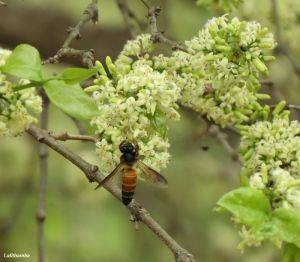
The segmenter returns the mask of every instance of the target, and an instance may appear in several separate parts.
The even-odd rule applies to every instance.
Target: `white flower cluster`
[[[269,95],[257,93],[261,87],[259,80],[260,73],[267,73],[268,71],[263,61],[271,58],[264,55],[266,51],[272,49],[275,45],[272,34],[270,34],[266,28],[261,28],[259,24],[255,22],[240,22],[236,17],[229,22],[226,16],[211,19],[206,25],[204,29],[199,32],[199,36],[194,38],[190,41],[185,42],[188,52],[180,51],[175,51],[170,58],[160,55],[152,58],[153,62],[153,66],[157,71],[167,70],[175,83],[180,87],[182,95],[181,103],[186,106],[205,115],[221,126],[233,125],[252,121],[258,117],[266,114],[265,109],[259,104],[259,100],[265,99],[269,99]]]
[[[242,22],[235,18],[229,21],[226,16],[210,19],[204,29],[199,31],[199,36],[194,38],[190,41],[186,41],[186,45],[189,51],[190,59],[189,73],[185,68],[181,69],[180,81],[186,80],[182,87],[182,103],[206,115],[222,126],[232,125],[247,122],[257,117],[254,112],[259,112],[264,110],[258,102],[261,99],[269,99],[268,95],[257,93],[260,88],[259,77],[260,73],[267,73],[267,68],[263,62],[266,58],[265,51],[274,48],[275,44],[272,36],[266,28],[261,28],[259,24],[255,22]],[[184,64],[186,64],[186,55],[184,55]],[[191,85],[186,83],[186,81],[194,83]],[[195,65],[192,61],[197,61]]]
[[[272,196],[272,203],[275,207],[292,207],[300,213],[300,150],[300,124],[296,121],[290,121],[288,115],[289,111],[283,111],[282,113],[274,116],[272,121],[261,121],[249,126],[245,126],[242,132],[241,149],[244,162],[244,166],[242,172],[249,177],[249,185],[254,188],[263,191],[268,195]]]
[[[300,53],[299,41],[300,39],[300,22],[299,18],[300,10],[300,1],[296,0],[286,0],[282,1],[278,1],[278,7],[279,17],[282,35],[283,40],[285,45],[289,46],[290,49],[294,52]],[[269,27],[272,31],[276,30],[274,22],[272,18],[273,17],[272,12],[273,12],[272,1],[266,0],[252,0],[250,1],[246,1],[241,5],[237,14],[241,17],[248,19],[253,19]]]
[[[269,99],[268,95],[258,93],[260,86],[258,78],[261,72],[265,73],[267,69],[263,62],[265,58],[264,51],[273,48],[275,44],[271,34],[265,29],[261,29],[259,24],[252,22],[248,23],[233,19],[230,23],[224,15],[223,17],[211,19],[202,31],[201,29],[198,37],[186,42],[188,52],[176,51],[169,57],[161,55],[149,57],[153,47],[150,35],[145,34],[132,41],[128,41],[114,64],[108,58],[106,62],[110,74],[108,76],[103,66],[99,63],[97,65],[100,76],[95,86],[87,88],[87,92],[94,91],[93,95],[98,105],[101,115],[93,119],[92,123],[96,125],[98,133],[103,133],[103,138],[97,145],[99,155],[106,160],[101,168],[105,174],[110,172],[119,160],[120,153],[118,147],[123,140],[129,140],[139,144],[141,154],[152,167],[159,169],[166,165],[168,156],[167,150],[168,144],[165,135],[167,128],[165,119],[178,119],[177,106],[177,101],[205,115],[210,119],[223,126],[249,122],[266,113],[258,102],[261,99]]]
[[[238,67],[228,62],[227,58],[219,59],[213,62],[207,62],[205,56],[199,55],[194,56],[178,50],[169,61],[176,63],[176,73],[173,78],[175,82],[181,89],[182,97],[180,102],[184,105],[204,115],[209,119],[211,119],[216,123],[224,127],[225,126],[248,122],[256,117],[263,109],[258,102],[261,99],[269,99],[268,95],[257,93],[260,86],[258,80],[250,77],[246,80],[236,72],[236,75],[230,73]]]
[[[102,75],[92,88],[98,90],[93,92],[93,96],[98,106],[100,114],[92,120],[92,124],[96,126],[98,133],[102,134],[102,139],[96,144],[98,153],[102,159],[100,168],[103,173],[107,174],[112,171],[118,162],[120,157],[119,146],[122,141],[127,140],[139,146],[139,153],[146,163],[157,170],[165,167],[169,159],[169,155],[168,151],[169,145],[166,135],[167,131],[166,119],[171,119],[175,120],[179,119],[176,102],[179,98],[180,92],[179,88],[171,81],[170,81],[166,72],[161,73],[156,71],[143,60],[139,60],[132,65],[132,69],[126,74],[121,73],[114,64],[113,65],[108,58],[107,65],[113,78],[109,80],[105,73],[103,67],[98,63],[99,70]]]
[[[199,31],[199,36],[194,38],[190,41],[186,41],[187,48],[191,54],[196,54],[200,52],[207,56],[205,60],[211,60],[212,62],[226,58],[229,63],[233,63],[232,68],[232,73],[235,74],[239,73],[245,76],[254,74],[254,76],[258,76],[260,72],[267,73],[267,68],[263,62],[271,58],[265,55],[265,52],[273,49],[276,45],[274,41],[273,35],[269,32],[267,28],[262,28],[260,24],[254,21],[250,22],[241,21],[237,18],[233,18],[230,22],[226,15],[209,20],[203,29]]]
[[[13,84],[6,80],[5,75],[0,72],[0,136],[15,136],[20,134],[26,130],[32,123],[36,123],[37,119],[29,113],[37,113],[41,112],[42,108],[42,102],[40,97],[35,94],[35,89],[33,88],[26,89],[16,92],[13,89]],[[0,65],[4,65],[6,58],[10,55],[11,51],[0,49]],[[27,84],[26,80],[22,80],[19,84]]]

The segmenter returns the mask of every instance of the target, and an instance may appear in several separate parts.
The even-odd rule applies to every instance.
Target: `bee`
[[[132,200],[135,190],[137,182],[137,176],[136,167],[138,167],[140,171],[140,175],[147,181],[154,183],[162,187],[166,187],[168,183],[166,179],[160,174],[152,168],[148,166],[139,159],[139,148],[133,144],[127,141],[123,141],[119,147],[121,153],[120,162],[112,172],[106,177],[101,181],[95,189],[101,187],[113,178],[116,174],[122,173],[122,201],[125,206],[129,205]]]

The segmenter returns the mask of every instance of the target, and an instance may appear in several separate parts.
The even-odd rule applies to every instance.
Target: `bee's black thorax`
[[[124,162],[130,166],[131,166],[137,161],[139,157],[138,155],[138,151],[137,147],[136,147],[132,144],[128,142],[123,142],[120,146],[120,150],[122,154],[120,158],[121,162]]]
[[[138,156],[136,152],[125,152],[127,153],[123,153],[121,156],[121,161],[126,163],[131,166],[136,162],[137,159],[138,161]]]

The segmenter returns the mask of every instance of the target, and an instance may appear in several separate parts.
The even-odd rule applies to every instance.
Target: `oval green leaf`
[[[222,209],[230,212],[234,217],[238,219],[239,222],[247,226],[251,226],[252,227],[258,225],[262,223],[268,219],[271,208],[268,200],[266,196],[261,192],[252,188],[248,187],[242,187],[225,194],[217,203]]]
[[[95,116],[99,113],[98,109],[93,99],[84,92],[79,85],[67,85],[64,81],[56,80],[52,80],[46,83],[45,83],[44,87],[49,98],[54,104],[66,113],[76,118],[81,119],[85,119],[89,120]]]
[[[300,249],[294,245],[292,244],[285,244],[284,249],[283,262],[295,262],[299,261],[300,255]]]
[[[272,220],[273,225],[277,228],[277,233],[279,238],[286,242],[295,244],[299,249],[300,247],[300,215],[293,210],[292,209],[284,208],[278,208],[280,209],[276,209],[273,213]]]
[[[42,81],[42,65],[40,56],[38,50],[32,46],[25,44],[21,44],[16,47],[6,61],[5,65],[1,69],[4,73],[10,74],[17,77],[35,81]]]

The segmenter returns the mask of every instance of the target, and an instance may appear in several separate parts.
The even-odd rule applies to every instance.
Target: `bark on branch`
[[[80,134],[78,135],[69,134],[65,132],[57,133],[52,132],[48,132],[50,136],[57,140],[63,141],[72,140],[76,140],[87,141],[95,143],[97,142],[97,137],[93,136],[85,135]]]
[[[45,261],[44,248],[44,224],[46,216],[45,206],[46,204],[47,179],[48,177],[48,147],[43,144],[39,144],[39,162],[40,168],[39,172],[40,174],[39,181],[39,185],[38,206],[36,214],[37,228],[37,233],[38,255],[38,261],[41,262]],[[41,114],[40,121],[40,125],[42,129],[47,129],[48,124],[48,120],[49,100],[44,90],[41,88],[40,94],[42,98],[43,102],[43,110]]]
[[[157,18],[159,15],[161,11],[161,8],[159,7],[151,7],[148,12],[148,16],[151,33],[151,40],[155,43],[159,42],[160,43],[164,43],[170,45],[173,50],[179,50],[187,52],[187,49],[176,41],[171,40],[165,36],[163,32],[159,31],[157,25]]]

